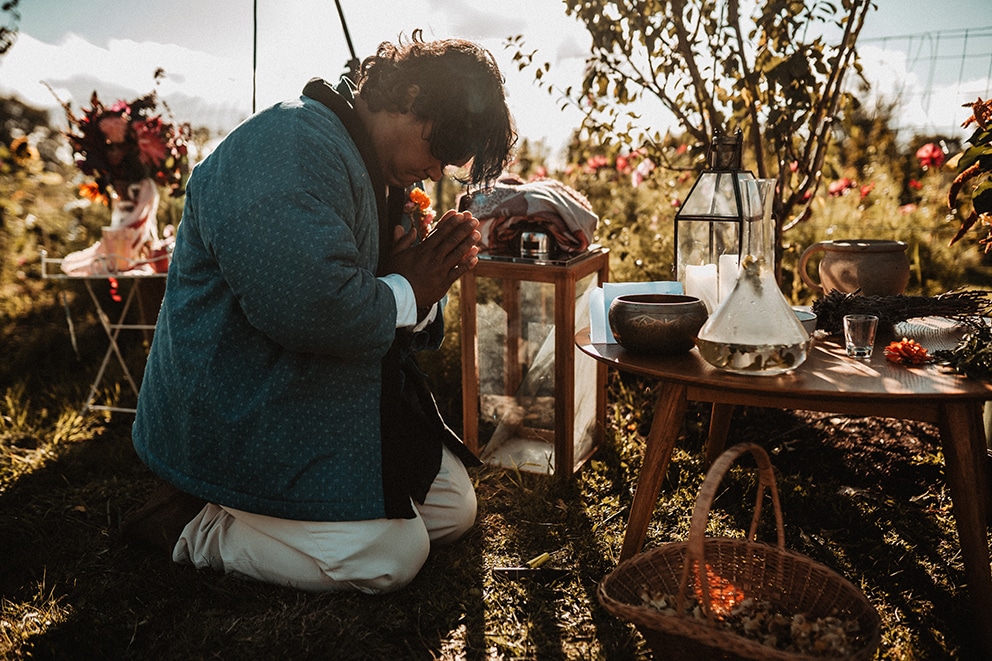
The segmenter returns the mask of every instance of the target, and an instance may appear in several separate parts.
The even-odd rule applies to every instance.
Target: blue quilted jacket
[[[359,520],[385,516],[380,438],[380,365],[395,336],[396,308],[390,288],[374,276],[380,242],[375,196],[365,164],[339,118],[321,103],[305,97],[264,110],[238,126],[191,174],[165,296],[144,377],[132,436],[140,458],[158,475],[183,490],[213,502],[266,515],[305,520]]]

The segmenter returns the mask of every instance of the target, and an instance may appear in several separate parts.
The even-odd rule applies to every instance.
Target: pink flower
[[[651,173],[655,168],[655,164],[648,158],[644,158],[633,171],[631,175],[631,183],[634,188],[638,187]]]
[[[909,203],[899,207],[899,212],[903,214],[908,214],[913,212],[917,210],[918,206],[914,203]]]
[[[875,186],[874,182],[864,185],[860,189],[860,196],[862,200],[872,191]]]
[[[167,155],[167,148],[161,136],[155,127],[149,126],[148,122],[134,122],[133,126],[136,132],[139,151],[139,157],[143,163],[150,166],[154,166],[164,161]]]
[[[535,168],[532,178],[537,179],[542,179],[547,178],[548,175],[546,167],[542,165],[540,165]]]
[[[845,177],[832,182],[830,184],[828,188],[828,194],[833,197],[838,197],[844,194],[847,190],[855,185],[853,181]]]
[[[930,168],[940,168],[943,164],[945,160],[945,155],[942,149],[936,143],[927,143],[919,148],[916,153],[916,157],[923,169],[926,170]]]
[[[607,158],[601,154],[588,158],[584,169],[589,173],[594,173],[600,169],[607,166],[609,164]]]
[[[109,142],[114,143],[123,143],[126,139],[128,124],[126,120],[119,115],[108,115],[99,120],[98,125],[100,130]]]

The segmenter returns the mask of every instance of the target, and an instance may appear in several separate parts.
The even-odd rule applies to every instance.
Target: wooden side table
[[[806,361],[791,373],[774,376],[750,376],[721,372],[704,361],[696,349],[679,356],[653,356],[629,352],[617,344],[592,343],[588,329],[582,329],[574,340],[584,353],[615,369],[658,379],[659,383],[656,404],[620,555],[621,562],[640,553],[689,401],[708,402],[713,405],[707,456],[712,459],[724,450],[734,406],[755,406],[925,421],[939,427],[946,472],[977,635],[986,653],[992,658],[992,578],[987,518],[990,497],[989,478],[986,468],[986,443],[982,420],[982,403],[992,400],[992,383],[955,374],[936,365],[906,366],[889,363],[878,347],[869,361],[857,361],[846,356],[842,340],[835,337],[814,341]],[[964,329],[944,319],[929,318],[898,323],[892,337],[912,337],[932,351],[954,347]]]
[[[460,300],[462,344],[463,435],[467,447],[479,453],[479,425],[482,396],[503,401],[517,415],[514,432],[533,444],[547,446],[547,452],[539,450],[543,459],[515,464],[518,468],[535,472],[552,472],[559,477],[571,477],[591,455],[604,438],[606,366],[594,362],[585,366],[595,374],[594,382],[577,382],[577,363],[592,360],[575,349],[576,315],[587,311],[577,307],[577,298],[584,294],[587,286],[601,286],[609,277],[609,250],[596,248],[569,261],[534,261],[519,259],[484,258],[460,279]],[[528,311],[522,301],[521,287],[527,283],[543,283],[552,290],[553,324],[553,429],[548,429],[529,424],[525,411],[527,402],[520,395],[520,388],[527,380],[530,358],[526,355]],[[497,294],[501,296],[505,320],[502,372],[502,390],[497,393],[480,393],[479,279],[498,280]],[[576,392],[595,398],[593,420],[576,420]],[[501,412],[501,425],[508,425],[506,412]],[[543,406],[550,405],[545,396]]]

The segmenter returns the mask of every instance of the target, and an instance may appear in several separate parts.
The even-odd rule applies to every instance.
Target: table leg
[[[96,376],[90,388],[89,396],[83,407],[83,414],[90,410],[101,410],[105,409],[130,411],[133,409],[119,409],[112,407],[94,406],[93,403],[99,395],[99,388],[112,356],[116,356],[119,365],[135,396],[138,396],[139,388],[130,371],[118,344],[118,337],[122,329],[131,328],[125,322],[128,313],[135,298],[138,286],[137,282],[133,283],[125,300],[117,323],[112,323],[108,315],[104,310],[93,288],[90,280],[86,280],[85,285],[96,310],[99,319],[107,337],[109,344]],[[138,328],[144,327],[138,324]]]
[[[989,492],[986,457],[985,435],[980,406],[974,402],[943,403],[940,409],[940,428],[945,459],[946,478],[951,492],[952,509],[956,522],[965,568],[965,574],[978,637],[985,652],[992,655],[992,573],[990,569],[990,554],[986,516]]]
[[[732,416],[735,406],[731,404],[713,403],[711,413],[708,437],[706,443],[706,461],[708,467],[725,451]]]
[[[619,560],[625,560],[637,554],[642,548],[648,527],[687,407],[686,386],[662,381],[659,385],[658,397],[633,500]]]

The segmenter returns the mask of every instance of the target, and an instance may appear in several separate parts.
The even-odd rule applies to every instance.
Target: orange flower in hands
[[[432,206],[432,201],[429,195],[421,188],[415,187],[410,190],[407,203],[406,201],[403,211],[410,216],[413,226],[416,230],[419,238],[423,240],[427,235],[435,218],[435,212]]]

